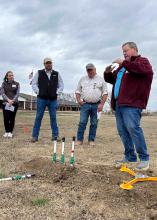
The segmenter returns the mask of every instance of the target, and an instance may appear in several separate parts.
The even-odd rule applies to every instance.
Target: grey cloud
[[[137,42],[140,53],[149,58],[153,66],[155,74],[153,79],[157,78],[156,72],[157,68],[156,60],[157,54],[156,42],[157,36],[157,32],[156,8],[157,4],[155,0],[138,0],[140,1],[116,0],[111,1],[105,0],[96,1],[94,0],[82,0],[78,1],[66,0],[47,0],[43,1],[39,0],[27,1],[22,0],[20,1],[16,0],[12,2],[10,0],[0,1],[0,8],[1,12],[0,19],[0,39],[1,45],[0,58],[1,74],[11,68],[17,73],[17,77],[21,82],[25,91],[30,92],[30,86],[25,83],[27,79],[26,73],[30,71],[33,66],[35,70],[42,67],[42,61],[45,56],[52,56],[55,62],[55,66],[62,74],[65,84],[65,90],[70,92],[75,90],[76,85],[79,79],[85,72],[84,66],[90,61],[95,63],[98,68],[101,75],[104,67],[114,59],[122,56],[121,46],[123,42],[130,40]],[[151,94],[151,106],[155,106],[153,98],[157,88],[153,82]]]

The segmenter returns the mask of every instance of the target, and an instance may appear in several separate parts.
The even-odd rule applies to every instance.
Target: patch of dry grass
[[[63,166],[59,164],[53,164],[51,160],[53,151],[53,144],[51,140],[51,133],[48,113],[45,114],[41,128],[39,142],[32,144],[30,141],[32,128],[35,116],[34,112],[18,112],[17,117],[15,131],[15,137],[12,139],[7,139],[1,138],[0,147],[0,175],[9,176],[17,174],[32,173],[36,174],[35,178],[16,181],[0,182],[0,189],[1,196],[0,203],[0,219],[7,219],[53,220],[57,219],[72,220],[130,220],[135,220],[151,219],[157,209],[157,183],[150,182],[137,184],[132,191],[125,191],[119,188],[119,184],[124,180],[129,180],[131,177],[127,174],[122,173],[118,170],[114,168],[114,160],[122,157],[123,149],[122,145],[117,133],[114,116],[102,115],[98,126],[96,143],[96,147],[89,147],[87,143],[88,127],[85,136],[84,145],[75,149],[75,156],[76,164],[74,169],[69,167],[69,162],[72,137],[76,134],[79,117],[79,113],[63,112],[58,112],[58,121],[61,137],[66,136],[65,149],[65,158],[66,164]],[[143,117],[142,124],[149,149],[151,157],[151,176],[157,175],[157,137],[156,133],[157,129],[157,116],[150,116],[148,117]],[[0,112],[0,137],[4,132],[2,116]],[[61,150],[61,144],[58,144],[58,156],[60,156]]]

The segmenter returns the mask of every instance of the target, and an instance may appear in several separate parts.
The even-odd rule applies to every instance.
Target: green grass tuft
[[[39,199],[35,199],[31,201],[32,205],[35,206],[43,206],[47,204],[48,204],[48,199],[40,198]]]

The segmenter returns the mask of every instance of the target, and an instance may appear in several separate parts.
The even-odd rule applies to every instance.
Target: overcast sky
[[[65,92],[74,92],[78,81],[85,73],[85,66],[89,61],[96,65],[98,74],[103,75],[104,68],[116,58],[122,58],[121,44],[127,41],[135,41],[138,45],[140,54],[147,57],[150,61],[153,67],[154,72],[154,76],[148,108],[153,110],[157,110],[157,43],[157,18],[156,14],[157,8],[157,0],[111,0],[81,0],[77,1],[71,0],[15,0],[0,0],[0,84],[7,70],[11,70],[14,72],[16,81],[19,81],[21,85],[21,92],[31,93],[28,76],[33,67],[34,72],[42,68],[43,58],[49,56],[54,60],[54,69],[58,70],[62,76],[65,86]]]

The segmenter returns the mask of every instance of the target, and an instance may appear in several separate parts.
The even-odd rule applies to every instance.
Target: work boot
[[[145,171],[149,169],[149,161],[141,161],[137,166],[135,169],[138,171]]]
[[[83,144],[83,142],[78,140],[75,144],[77,146],[79,146]]]
[[[52,141],[55,141],[53,140],[57,139],[57,142],[61,142],[61,138],[59,137],[55,138],[57,137],[52,137]]]
[[[95,142],[93,141],[89,141],[88,143],[89,145],[94,147],[95,146]]]
[[[32,137],[31,142],[32,143],[34,143],[38,141],[38,138],[36,137]]]

